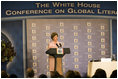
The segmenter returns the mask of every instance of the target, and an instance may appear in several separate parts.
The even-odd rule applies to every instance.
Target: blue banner
[[[29,16],[50,15],[94,15],[111,16],[117,16],[117,1],[2,1],[1,4],[1,17],[8,17],[25,16]]]

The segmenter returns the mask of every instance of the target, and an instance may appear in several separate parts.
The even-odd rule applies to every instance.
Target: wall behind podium
[[[80,72],[83,77],[85,77],[87,70],[88,61],[91,60],[99,60],[103,57],[108,57],[108,59],[111,55],[110,50],[110,31],[109,20],[107,19],[27,19],[27,65],[28,67],[32,67],[35,71],[35,77],[37,77],[41,74],[44,73],[48,75],[48,76],[50,75],[49,68],[49,64],[48,55],[46,55],[45,51],[46,51],[48,47],[48,43],[52,41],[51,40],[50,36],[52,32],[57,32],[59,35],[59,40],[62,44],[64,48],[70,48],[71,52],[71,54],[68,54],[63,57],[63,62],[62,60],[63,68],[63,73],[67,72],[69,70],[76,70]]]

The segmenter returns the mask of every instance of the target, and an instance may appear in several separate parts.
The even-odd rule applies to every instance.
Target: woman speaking
[[[59,72],[59,74],[62,74],[62,58],[57,58],[57,59],[56,63],[55,62],[55,58],[54,57],[49,55],[49,71],[54,71],[55,67],[55,64],[58,66],[56,68],[57,72]],[[58,34],[55,32],[54,31],[51,35],[52,42],[51,40],[50,44],[49,42],[48,49],[53,48],[57,48],[62,47],[61,43],[58,42]],[[56,52],[55,51],[55,53],[56,53]]]

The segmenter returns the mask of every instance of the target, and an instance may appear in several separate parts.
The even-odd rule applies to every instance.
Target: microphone
[[[61,43],[59,43],[60,47],[62,47]]]
[[[59,46],[56,42],[56,44],[59,49]]]
[[[56,44],[58,48],[62,47],[61,43],[60,42],[58,46],[57,42]]]

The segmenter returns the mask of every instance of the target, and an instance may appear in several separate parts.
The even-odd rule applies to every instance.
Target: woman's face
[[[57,41],[58,40],[58,36],[56,34],[53,38],[53,41]]]

